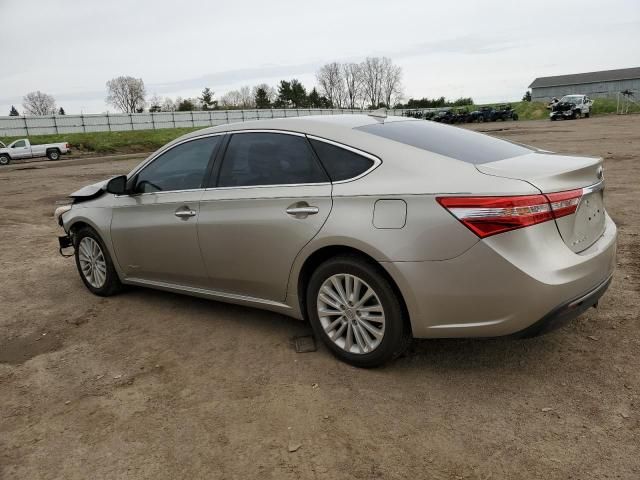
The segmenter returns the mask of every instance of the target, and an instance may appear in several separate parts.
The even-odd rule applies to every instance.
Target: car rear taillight
[[[583,189],[577,189],[575,190],[546,194],[551,206],[551,208],[555,218],[559,218],[568,215],[573,214],[577,209],[583,194]]]
[[[574,213],[580,201],[582,194],[582,189],[562,192],[545,195],[533,195],[498,197],[437,197],[436,200],[454,216],[479,237],[484,238],[501,233],[533,225]]]

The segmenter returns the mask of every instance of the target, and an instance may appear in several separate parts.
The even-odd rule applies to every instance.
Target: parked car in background
[[[372,367],[393,359],[405,350],[411,338],[476,337],[537,334],[555,328],[593,306],[608,287],[616,262],[616,226],[604,209],[602,158],[550,153],[471,131],[427,121],[369,114],[318,116],[251,121],[202,129],[179,138],[152,155],[129,173],[85,187],[71,195],[74,203],[57,208],[55,216],[61,228],[60,248],[73,248],[79,275],[89,291],[100,296],[114,295],[126,283],[267,309],[310,322],[316,334],[338,358],[357,366]]]
[[[495,108],[486,106],[481,108],[470,113],[470,117],[472,122],[486,122],[495,121]]]
[[[582,117],[589,118],[591,113],[593,102],[587,95],[565,95],[556,103],[551,105],[550,120],[565,119],[577,119]]]
[[[518,116],[510,104],[505,104],[497,107],[494,111],[494,120],[501,120],[503,121],[510,120],[518,121]]]
[[[4,144],[0,145],[0,165],[8,165],[12,160],[33,158],[40,157],[46,157],[54,161],[59,159],[61,155],[67,154],[71,152],[70,144],[66,142],[36,145],[31,145],[29,139],[18,139],[6,146]]]

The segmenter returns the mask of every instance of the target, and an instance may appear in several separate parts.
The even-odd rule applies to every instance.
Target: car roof
[[[189,133],[179,138],[175,142],[195,137],[216,133],[230,132],[246,130],[278,130],[295,132],[324,137],[337,141],[344,137],[353,137],[355,128],[372,124],[402,121],[418,121],[418,120],[400,116],[377,117],[364,114],[336,114],[334,115],[312,115],[297,117],[254,120],[220,125],[206,128]]]

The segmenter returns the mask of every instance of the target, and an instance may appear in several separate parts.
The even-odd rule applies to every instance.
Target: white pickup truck
[[[46,156],[51,160],[58,160],[61,155],[70,153],[70,144],[66,142],[36,145],[31,145],[28,139],[18,139],[6,146],[0,141],[0,166],[9,164],[12,160],[33,158]]]

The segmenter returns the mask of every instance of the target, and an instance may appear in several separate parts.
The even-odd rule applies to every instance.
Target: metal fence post
[[[152,129],[156,130],[154,116],[154,112],[150,112],[151,117]]]
[[[172,113],[172,119],[174,129],[176,127],[175,116],[175,111],[170,112]]]
[[[192,124],[192,127],[195,127],[195,125],[193,111],[190,111]]]
[[[111,126],[110,121],[109,112],[107,112],[106,117],[107,117],[107,121],[108,131],[111,132]]]
[[[23,118],[25,130],[26,131],[26,135],[28,138],[29,134],[29,131],[27,121],[27,119],[25,115]]]
[[[133,123],[133,119],[132,115],[134,114],[130,113],[129,113],[131,129],[132,131],[134,130]]]
[[[53,117],[55,132],[57,134],[59,134],[59,132],[58,128],[56,115],[53,115]]]
[[[209,111],[209,118],[210,126],[213,126],[213,112],[211,111]]]
[[[81,115],[81,121],[82,129],[83,133],[86,133],[86,128],[84,120],[84,116],[82,112]]]
[[[229,122],[229,111],[227,110],[225,110],[226,124],[230,123]]]

